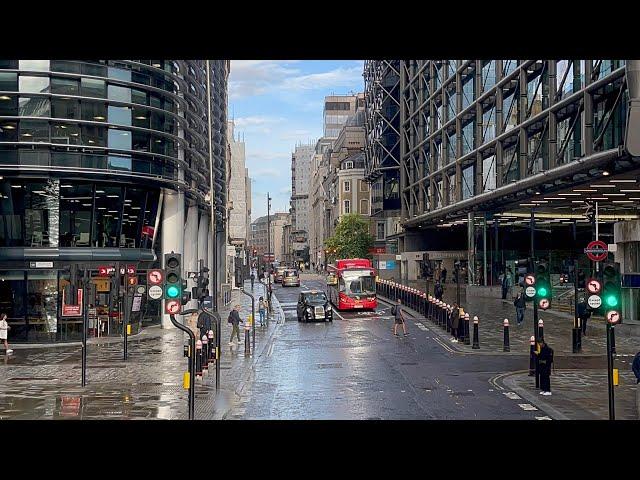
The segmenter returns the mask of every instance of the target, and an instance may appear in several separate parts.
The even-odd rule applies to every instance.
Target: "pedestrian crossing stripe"
[[[522,398],[514,392],[503,392],[503,396],[504,395],[508,398],[514,400],[518,400]]]
[[[519,407],[526,411],[537,411],[538,409],[532,405],[527,403],[525,404],[518,404]]]

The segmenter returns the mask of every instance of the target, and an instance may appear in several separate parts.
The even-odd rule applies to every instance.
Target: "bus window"
[[[343,292],[346,290],[344,278],[340,277],[338,282],[339,288],[339,292]]]

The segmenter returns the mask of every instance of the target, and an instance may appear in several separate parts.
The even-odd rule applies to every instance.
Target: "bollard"
[[[542,319],[541,318],[538,322],[538,337],[539,341],[545,340],[544,339],[544,323]]]
[[[470,345],[470,331],[469,326],[470,320],[469,322],[470,317],[468,313],[465,313],[464,318],[464,344],[466,345]]]
[[[208,359],[207,357],[209,348],[208,343],[208,339],[207,335],[203,335],[201,340],[202,344],[202,368],[204,373],[208,372]]]
[[[440,327],[446,330],[446,319],[445,314],[446,316],[445,308],[446,304],[445,303],[441,301],[439,305],[440,315]]]
[[[504,334],[503,351],[506,352],[510,352],[509,331],[509,320],[505,318],[503,322]]]
[[[203,372],[202,369],[202,344],[201,340],[197,340],[196,343],[196,372],[196,377],[201,377]]]
[[[427,316],[427,305],[428,307],[427,298],[427,294],[425,293],[423,293],[422,298],[422,314],[425,318],[426,320]]]
[[[474,315],[473,324],[473,342],[472,349],[478,349],[480,348],[479,343],[479,324],[478,317]]]
[[[447,304],[446,307],[445,314],[446,326],[446,330],[449,334],[451,331],[451,325],[450,318],[452,310],[452,309],[451,305]]]
[[[212,362],[215,356],[214,355],[215,348],[213,340],[214,335],[213,334],[213,330],[210,329],[207,334],[208,338],[209,351],[208,360],[207,358],[208,363]]]
[[[251,324],[253,320],[254,319],[250,316],[249,315],[249,319],[250,320],[245,323],[245,347],[244,351],[246,357],[251,355],[251,347],[250,336]]]
[[[535,341],[535,337],[532,335],[530,338],[530,354],[529,371],[529,375],[527,376],[534,376],[535,374]]]

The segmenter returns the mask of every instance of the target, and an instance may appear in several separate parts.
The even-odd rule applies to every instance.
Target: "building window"
[[[385,223],[383,222],[378,222],[376,228],[376,239],[379,240],[384,240],[385,238]]]
[[[353,163],[352,161],[348,161],[346,162],[345,163],[345,169],[352,169],[353,167]]]
[[[361,199],[360,202],[360,214],[365,215],[369,215],[369,204],[368,200],[364,199]]]
[[[350,192],[350,181],[344,181],[344,192]]]
[[[345,200],[344,203],[344,213],[347,214],[351,213],[350,208],[350,200]]]
[[[360,190],[361,192],[365,192],[369,191],[369,187],[367,183],[363,180],[360,180]]]

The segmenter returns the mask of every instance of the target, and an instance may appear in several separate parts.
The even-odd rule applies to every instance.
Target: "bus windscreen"
[[[348,295],[375,295],[375,277],[371,274],[369,270],[364,270],[362,271],[346,271],[342,272],[342,279],[344,282],[344,293]]]

